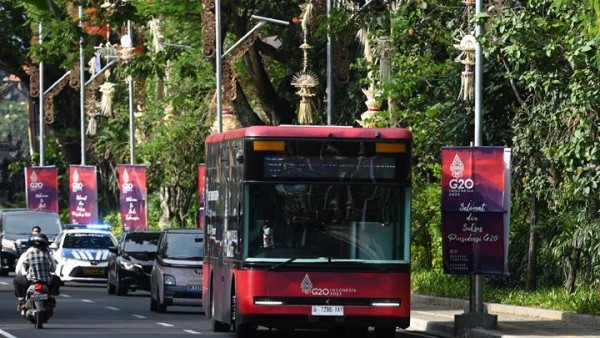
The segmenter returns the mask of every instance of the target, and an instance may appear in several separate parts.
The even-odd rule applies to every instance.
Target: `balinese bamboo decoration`
[[[255,32],[245,40],[236,48],[235,52],[226,58],[223,63],[222,78],[222,91],[224,96],[224,100],[229,102],[234,101],[237,97],[237,75],[235,71],[235,64],[242,56],[248,52],[260,36],[258,32]]]
[[[98,110],[98,104],[96,100],[96,93],[101,85],[106,79],[105,74],[110,74],[109,70],[102,73],[88,85],[85,89],[85,112],[88,117],[88,124],[86,134],[92,136],[96,135],[97,129],[97,125],[96,116],[99,115]]]
[[[462,32],[459,44],[453,46],[461,52],[454,61],[463,64],[464,68],[461,74],[461,88],[458,97],[465,101],[472,101],[474,98],[474,76],[475,54],[476,39],[474,35],[472,35],[473,29],[469,28],[469,35]],[[470,14],[472,7],[476,2],[472,0],[463,0],[463,2],[467,7],[468,20],[470,23]]]
[[[164,37],[161,30],[161,22],[158,18],[153,18],[148,22],[148,26],[149,26],[152,38],[152,42],[153,52],[158,52],[163,50],[164,49],[163,45],[163,41]]]
[[[298,114],[298,124],[311,124],[313,121],[313,116],[315,109],[311,98],[315,95],[312,92],[313,88],[318,85],[318,80],[315,73],[308,70],[308,50],[312,48],[307,42],[308,30],[308,26],[310,22],[313,9],[313,5],[311,0],[299,6],[302,8],[301,25],[303,32],[303,42],[300,46],[303,52],[303,70],[297,73],[293,76],[292,85],[299,89],[296,93],[301,98]]]
[[[369,81],[369,87],[362,90],[367,99],[365,102],[368,110],[361,114],[361,119],[356,121],[359,124],[363,127],[375,127],[375,123],[374,119],[381,108],[381,103],[378,98],[382,95],[383,91],[377,87],[377,81],[372,69],[370,69],[367,76]],[[368,29],[361,29],[357,34],[358,39],[364,48],[363,55],[369,67],[373,67],[374,63],[373,48],[372,50]]]
[[[146,111],[146,102],[145,83],[145,79],[141,77],[138,77],[134,80],[136,84],[134,88],[134,96],[136,104],[135,117],[139,117],[144,115]]]
[[[37,67],[35,66],[31,66],[28,73],[30,77],[30,82],[29,95],[32,97],[38,97],[39,95],[39,71]]]
[[[113,117],[112,104],[113,106],[113,99],[115,91],[115,84],[109,81],[105,81],[102,85],[99,86],[99,90],[102,94],[100,104],[100,114],[109,117]]]
[[[210,58],[214,57],[216,52],[215,47],[215,40],[216,36],[215,25],[215,0],[203,0],[203,4],[204,8],[202,20],[202,38],[203,52],[205,57]]]
[[[80,67],[79,62],[76,62],[71,69],[70,73],[69,74],[69,85],[70,87],[75,89],[79,88],[80,82],[79,71]]]
[[[69,77],[64,77],[61,81],[56,84],[50,92],[44,95],[44,118],[46,122],[50,124],[54,122],[54,105],[53,101],[55,96],[59,94],[62,90],[69,82]]]

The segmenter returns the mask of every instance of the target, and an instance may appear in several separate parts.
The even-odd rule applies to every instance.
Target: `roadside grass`
[[[576,292],[572,294],[568,293],[562,286],[544,287],[531,292],[516,288],[498,288],[490,286],[484,283],[483,292],[483,302],[532,307],[600,316],[600,291],[589,286],[579,285]],[[411,282],[413,293],[427,295],[468,300],[470,292],[470,276],[444,274],[442,271],[417,271],[412,273]]]

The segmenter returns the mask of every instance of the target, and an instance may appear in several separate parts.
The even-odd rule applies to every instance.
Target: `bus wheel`
[[[237,319],[239,318],[239,312],[237,304],[237,299],[235,295],[235,291],[232,291],[231,300],[231,305],[233,317],[232,316],[232,321],[236,334],[236,338],[248,338],[253,337],[255,332],[257,328],[254,324],[248,323],[238,323]]]
[[[391,338],[395,337],[396,333],[396,329],[397,328],[393,327],[383,326],[385,327],[375,327],[375,337],[378,338]]]
[[[239,324],[241,325],[236,325],[236,337],[239,338],[248,338],[253,337],[257,327],[252,324]]]
[[[215,304],[212,290],[212,286],[211,288],[210,299],[210,315],[212,326],[213,332],[227,332],[231,329],[230,325],[221,322],[214,319],[215,317]]]

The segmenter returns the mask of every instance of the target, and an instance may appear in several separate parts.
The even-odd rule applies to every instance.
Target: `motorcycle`
[[[55,299],[50,295],[49,288],[45,283],[39,282],[35,282],[28,287],[25,298],[25,305],[20,314],[27,320],[34,324],[36,329],[42,329],[44,323],[46,323],[53,314],[53,309],[55,305]]]

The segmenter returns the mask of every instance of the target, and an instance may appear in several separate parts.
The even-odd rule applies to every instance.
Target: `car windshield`
[[[70,233],[72,234],[67,234],[64,241],[63,248],[76,249],[108,249],[108,247],[116,245],[115,244],[109,234],[91,233]]]
[[[168,259],[185,260],[202,260],[204,253],[204,246],[203,239],[199,233],[167,233],[163,257]]]
[[[9,212],[5,213],[5,227],[4,231],[7,233],[16,234],[31,234],[31,230],[35,225],[40,226],[42,233],[54,238],[62,229],[61,223],[57,214],[51,213],[31,211],[18,212]]]
[[[128,253],[151,252],[155,252],[157,249],[158,241],[160,233],[133,233],[126,236],[124,247],[124,251]]]

